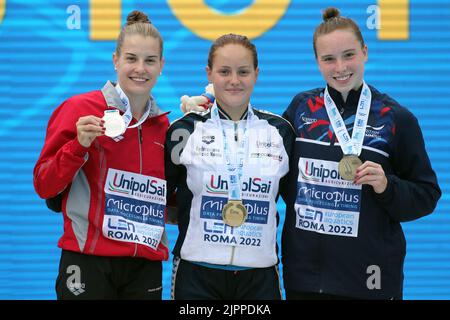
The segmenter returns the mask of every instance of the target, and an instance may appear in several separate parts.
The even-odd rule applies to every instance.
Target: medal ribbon
[[[237,152],[232,155],[225,131],[222,125],[222,122],[220,118],[216,101],[211,109],[211,117],[221,131],[223,138],[223,146],[225,161],[225,167],[228,174],[228,188],[229,200],[242,200],[241,189],[241,184],[243,172],[243,167],[245,159],[248,153],[248,138],[246,135],[250,126],[250,122],[253,115],[253,111],[250,103],[248,106],[248,112],[246,122],[242,139],[240,139]]]
[[[132,119],[131,106],[128,98],[120,86],[118,82],[115,87],[123,104],[125,105],[126,109],[125,113],[122,116],[123,119],[125,123],[125,128],[134,128],[139,126],[140,125],[147,119],[151,111],[153,115],[154,113],[154,105],[155,103],[153,98],[150,94],[150,97],[148,103],[147,103],[145,112],[143,115],[135,125],[129,126],[130,123]]]
[[[367,85],[363,80],[363,87],[360,96],[353,128],[352,136],[349,135],[342,117],[328,91],[326,86],[324,96],[326,110],[332,126],[336,134],[336,136],[339,142],[344,155],[354,155],[359,156],[361,152],[366,128],[371,104],[371,91]]]

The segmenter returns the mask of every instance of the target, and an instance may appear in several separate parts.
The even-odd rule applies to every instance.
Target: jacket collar
[[[219,115],[220,119],[231,120],[232,120],[231,118],[221,106],[217,103],[218,111],[219,111]],[[239,120],[245,120],[247,117],[248,113],[248,109],[246,109],[246,110],[243,114]]]
[[[343,100],[341,93],[332,87],[328,85],[327,86],[329,93],[341,114],[342,114],[344,110],[356,110],[359,100],[363,85],[362,85],[356,90],[350,90],[346,101]]]
[[[116,83],[113,82],[108,80],[101,90],[102,93],[104,97],[108,107],[113,108],[119,109],[120,111],[124,112],[126,111],[126,107],[125,106],[121,100],[119,95],[115,87]],[[156,102],[154,102],[151,113],[149,117],[160,116],[158,115],[167,114],[170,112],[163,113],[157,105]]]

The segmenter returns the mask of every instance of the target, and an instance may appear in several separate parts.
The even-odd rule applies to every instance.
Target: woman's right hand
[[[105,133],[104,120],[95,116],[89,115],[91,116],[85,116],[79,118],[76,124],[77,130],[77,139],[81,145],[87,148],[91,145],[95,138],[104,134]]]

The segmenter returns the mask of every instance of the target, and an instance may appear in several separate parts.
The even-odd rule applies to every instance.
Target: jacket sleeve
[[[379,202],[385,209],[393,220],[401,222],[409,221],[417,219],[433,212],[441,195],[441,191],[439,187],[436,175],[431,166],[425,147],[423,136],[417,120],[414,115],[405,109],[401,108],[396,116],[396,135],[394,143],[394,149],[392,162],[394,174],[387,174],[388,185],[385,191],[381,194],[375,195]]]
[[[294,130],[295,131],[294,119],[296,107],[298,106],[301,94],[298,94],[293,98],[291,102],[287,108],[284,112],[282,116],[285,119],[289,122]]]
[[[185,167],[180,162],[180,157],[189,137],[190,133],[187,129],[183,128],[181,124],[182,119],[170,126],[167,132],[165,144],[165,175],[167,183],[167,203],[168,207],[167,216],[167,223],[176,224],[178,220],[176,193],[177,186],[180,184],[182,179],[185,179],[186,173]]]
[[[292,180],[296,181],[297,177],[295,176],[294,169],[297,165],[294,160],[294,151],[297,135],[295,128],[295,112],[301,98],[301,94],[297,94],[292,100],[286,110],[283,112],[282,117],[290,124],[289,129],[290,127],[289,133],[284,141],[285,147],[288,153],[289,157],[289,167],[290,169],[288,173],[280,182],[280,194],[285,202],[287,204],[292,198],[295,199],[296,195],[296,190],[288,187],[296,184],[296,182],[292,182]]]
[[[284,147],[289,158],[289,165],[290,171],[281,179],[280,184],[280,194],[286,204],[290,198],[289,193],[290,179],[292,179],[292,175],[291,168],[293,168],[294,147],[295,143],[295,133],[293,127],[288,123],[284,123],[287,124],[282,127],[282,134]]]
[[[88,149],[79,144],[77,137],[76,127],[76,123],[79,117],[73,104],[70,99],[56,109],[49,121],[44,145],[33,171],[33,181],[36,192],[41,198],[48,199],[54,197],[63,191],[72,181],[76,173],[80,169],[87,159],[87,153]]]
[[[183,128],[179,125],[179,121],[171,126],[167,132],[165,146],[165,171],[166,179],[168,187],[168,195],[170,195],[174,192],[182,177],[183,167],[180,162],[180,157],[183,150],[186,144],[190,134],[188,130]]]

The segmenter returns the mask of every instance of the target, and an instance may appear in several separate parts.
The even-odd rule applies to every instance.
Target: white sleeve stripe
[[[330,144],[329,142],[318,141],[310,139],[300,138],[296,138],[296,141],[299,141],[309,143],[322,145],[327,146],[331,145]],[[389,154],[383,151],[372,147],[364,146],[361,148],[378,153],[388,158],[390,157]],[[339,143],[335,143],[334,145],[339,147]]]

